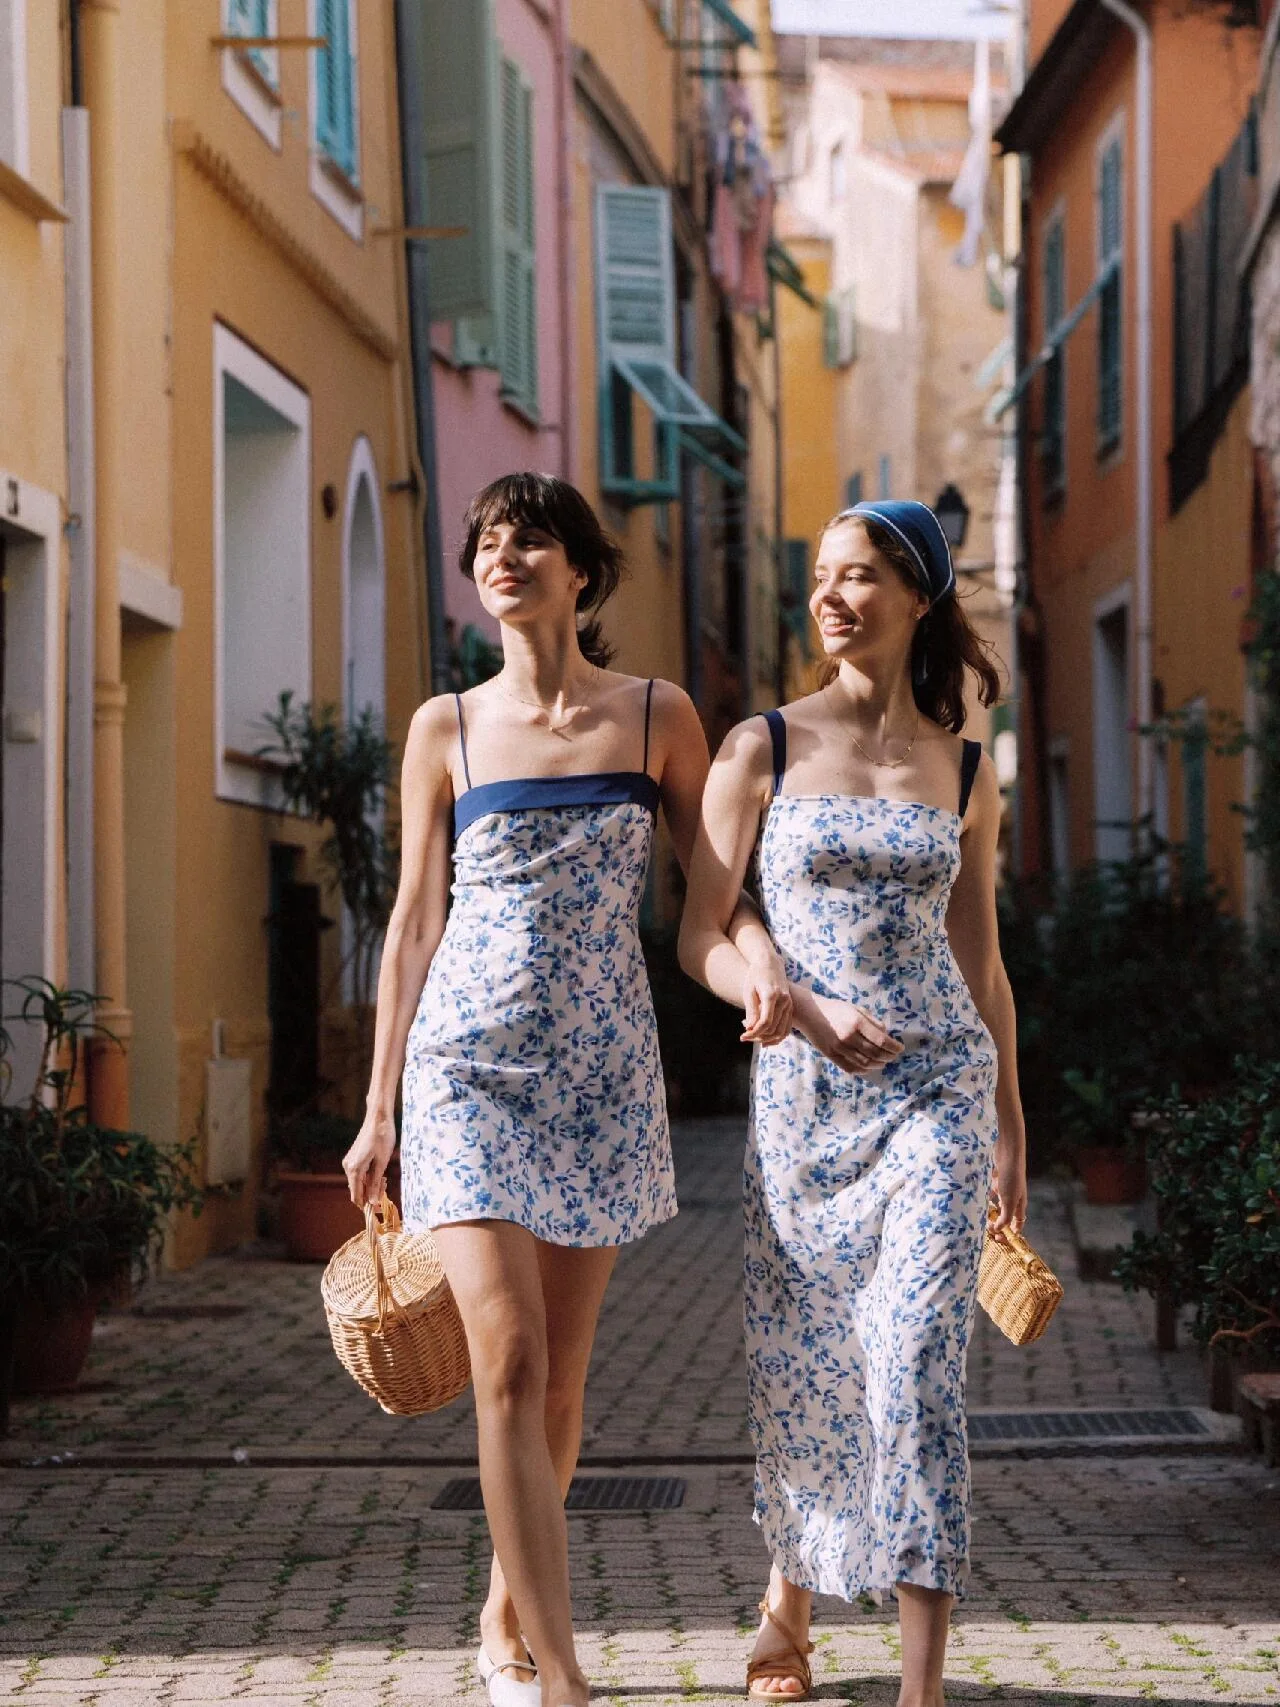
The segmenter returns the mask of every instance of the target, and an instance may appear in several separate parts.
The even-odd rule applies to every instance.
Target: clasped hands
[[[819,995],[788,980],[781,959],[775,955],[748,960],[743,992],[745,1010],[741,1041],[767,1046],[781,1042],[796,1029],[821,1053],[845,1071],[866,1073],[880,1069],[901,1054],[903,1046],[863,1010],[851,1002]]]

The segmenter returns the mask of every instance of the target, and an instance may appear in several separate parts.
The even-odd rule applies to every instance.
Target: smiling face
[[[498,621],[517,626],[548,619],[575,622],[578,594],[587,582],[587,575],[569,562],[564,545],[545,529],[523,521],[494,521],[479,533],[472,574],[484,609]]]
[[[862,523],[852,518],[829,527],[821,538],[815,569],[815,587],[808,606],[819,628],[825,654],[829,659],[885,669],[906,666],[918,620],[929,607],[926,597],[872,544]]]

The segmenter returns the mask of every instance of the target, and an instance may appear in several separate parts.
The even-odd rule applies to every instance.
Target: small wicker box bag
[[[465,1389],[470,1378],[468,1349],[460,1313],[444,1272],[437,1246],[429,1233],[406,1233],[395,1205],[385,1195],[379,1205],[365,1205],[366,1230],[344,1243],[328,1262],[320,1285],[335,1354],[354,1379],[388,1414],[410,1416],[434,1411],[455,1400]]]
[[[980,1260],[978,1300],[1003,1334],[1016,1345],[1030,1344],[1043,1334],[1064,1294],[1059,1280],[1019,1232],[1007,1227],[997,1236],[989,1224]]]

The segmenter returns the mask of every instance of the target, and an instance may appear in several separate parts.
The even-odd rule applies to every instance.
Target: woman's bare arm
[[[452,785],[447,761],[455,731],[452,698],[439,698],[421,706],[411,722],[404,753],[401,788],[401,869],[399,886],[385,935],[378,986],[373,1057],[364,1123],[343,1164],[356,1206],[377,1198],[395,1144],[394,1109],[408,1038],[432,959],[444,929],[450,880]]]
[[[950,896],[946,924],[952,950],[979,1014],[995,1041],[998,1059],[996,1185],[1000,1209],[997,1227],[1022,1226],[1027,1209],[1025,1129],[1017,1075],[1016,1017],[1011,989],[1001,956],[996,905],[995,868],[1002,806],[994,765],[985,757],[979,768],[961,842],[961,866]]]

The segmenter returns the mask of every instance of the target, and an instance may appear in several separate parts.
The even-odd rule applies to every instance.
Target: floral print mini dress
[[[970,1499],[964,1374],[996,1135],[996,1052],[949,947],[945,926],[948,898],[960,864],[959,831],[981,748],[965,744],[958,814],[938,807],[847,795],[786,795],[786,728],[781,713],[769,713],[774,752],[774,794],[757,847],[759,886],[767,923],[793,980],[827,996],[856,1002],[904,1045],[902,1054],[874,1074],[845,1073],[798,1034],[756,1054],[746,1169],[745,1315],[751,1424],[757,1453],[755,1508],[775,1562],[793,1584],[848,1599],[903,1583],[962,1593],[968,1570]]]
[[[452,905],[408,1039],[403,1083],[402,1172],[404,1222],[412,1230],[483,1219],[514,1222],[550,1244],[581,1247],[622,1245],[675,1214],[674,1173],[654,1012],[637,926],[660,790],[648,773],[650,682],[645,711],[644,763],[640,771],[518,779],[471,786],[460,700],[458,711],[466,789],[455,802]]]

